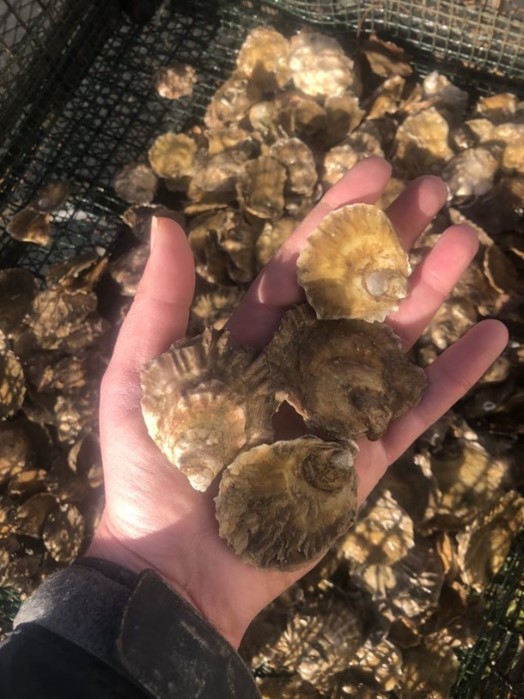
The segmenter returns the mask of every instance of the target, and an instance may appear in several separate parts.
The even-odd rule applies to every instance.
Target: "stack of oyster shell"
[[[455,649],[471,647],[477,637],[484,609],[482,594],[501,565],[522,522],[524,474],[522,470],[522,294],[524,182],[524,106],[513,93],[470,96],[436,71],[421,80],[400,48],[371,36],[350,58],[334,38],[306,30],[288,39],[271,28],[260,28],[251,32],[239,54],[236,70],[211,99],[203,123],[182,134],[158,134],[142,162],[126,164],[114,182],[116,191],[132,205],[123,217],[138,239],[135,248],[108,266],[124,297],[131,299],[148,254],[148,220],[166,207],[185,212],[199,279],[188,334],[200,334],[207,324],[221,329],[252,280],[329,186],[357,161],[375,153],[393,162],[393,177],[378,205],[384,209],[414,177],[432,172],[444,178],[450,190],[449,201],[410,254],[414,266],[449,224],[465,221],[477,229],[481,244],[478,256],[414,348],[418,363],[427,364],[482,317],[499,317],[512,333],[509,347],[469,395],[443,417],[389,471],[362,508],[354,527],[314,570],[272,604],[253,623],[240,649],[254,670],[263,698],[354,697],[448,697],[459,662]],[[64,301],[65,322],[57,329],[42,305],[32,304],[38,293],[54,290],[57,305],[64,282],[52,277],[41,287],[26,274],[20,288],[34,287],[12,330],[3,325],[2,429],[11,450],[1,461],[2,583],[27,594],[57,562],[42,539],[44,529],[68,539],[65,506],[85,515],[87,541],[96,517],[86,514],[84,492],[97,493],[96,421],[87,396],[94,396],[103,368],[90,363],[84,377],[83,353],[102,346],[93,356],[104,358],[106,330],[88,298]],[[154,78],[161,100],[189,95],[197,77],[193,68],[169,65]],[[35,199],[30,210],[10,227],[12,235],[38,243],[42,226],[47,240],[53,208]],[[60,503],[48,525],[43,513],[25,534],[18,530],[24,504],[36,496],[55,496]],[[42,379],[29,376],[30,355],[42,356]],[[77,379],[53,378],[60,369],[76,367]],[[218,349],[225,336],[210,330],[206,334]],[[78,549],[74,544],[63,560],[70,560]],[[103,283],[93,288],[103,300]]]

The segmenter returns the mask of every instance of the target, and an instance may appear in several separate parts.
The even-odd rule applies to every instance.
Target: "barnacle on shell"
[[[378,439],[387,428],[390,422],[403,414],[419,401],[427,382],[424,370],[410,362],[401,350],[398,338],[388,326],[359,320],[340,320],[320,321],[306,304],[286,313],[277,332],[266,349],[270,378],[278,400],[286,400],[313,426],[340,440],[352,439],[364,435],[371,439]]]
[[[305,290],[307,299],[320,318],[359,318],[369,321],[383,321],[386,315],[397,309],[398,301],[408,294],[408,277],[411,270],[408,257],[388,217],[379,208],[366,204],[354,204],[337,209],[324,217],[315,231],[309,235],[297,260],[298,281]]]
[[[315,437],[307,436],[299,439],[260,445],[239,455],[228,467],[222,477],[215,502],[220,535],[241,559],[258,567],[288,570],[301,566],[324,553],[353,523],[357,509],[357,477],[352,462],[358,449],[353,441],[344,448],[336,443],[324,441]]]
[[[150,435],[170,462],[185,474],[195,489],[205,491],[217,474],[242,451],[272,438],[271,420],[274,404],[269,388],[263,362],[256,359],[253,351],[233,346],[229,333],[208,329],[200,336],[179,341],[169,350],[148,364],[142,373],[142,412]]]

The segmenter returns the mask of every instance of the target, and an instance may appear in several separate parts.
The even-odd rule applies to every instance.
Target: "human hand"
[[[182,228],[169,219],[155,219],[152,225],[151,254],[136,296],[120,332],[110,364],[101,385],[100,428],[107,504],[88,554],[112,560],[136,572],[151,567],[201,612],[236,647],[248,626],[258,612],[315,564],[290,572],[260,570],[242,562],[219,537],[213,502],[216,487],[204,493],[194,491],[185,477],[169,463],[149,437],[141,413],[140,368],[185,335],[194,288],[193,256]],[[507,341],[507,330],[496,320],[482,321],[445,352],[428,368],[429,387],[418,405],[392,424],[380,441],[361,440],[356,466],[359,476],[359,502],[364,500],[390,465],[424,431],[466,393],[502,351]],[[359,163],[330,189],[260,274],[228,323],[235,341],[260,349],[269,341],[287,307],[305,299],[296,279],[296,260],[303,241],[329,211],[352,202],[376,203],[389,179],[391,167],[381,158],[370,158]],[[411,293],[387,320],[408,350],[421,333],[476,254],[478,244],[475,233],[465,225],[448,228],[411,277]],[[446,188],[437,177],[424,177],[414,181],[387,211],[406,248],[410,247],[446,200]]]

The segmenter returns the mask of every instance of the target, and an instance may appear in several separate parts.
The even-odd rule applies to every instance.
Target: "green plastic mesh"
[[[522,95],[524,88],[524,12],[520,2],[454,2],[443,0],[275,0],[228,3],[205,0],[176,0],[163,2],[151,20],[142,25],[132,20],[143,3],[135,0],[2,0],[0,8],[0,231],[4,229],[11,216],[26,204],[44,183],[65,179],[72,183],[72,197],[54,216],[54,243],[46,248],[20,243],[0,233],[0,267],[20,266],[41,275],[49,264],[79,252],[97,248],[111,249],[121,232],[118,216],[126,205],[114,195],[111,183],[117,171],[131,160],[142,160],[158,132],[185,129],[200,118],[212,93],[233,68],[236,51],[252,26],[271,23],[286,33],[311,24],[335,35],[348,50],[371,30],[406,47],[421,74],[438,67],[457,83],[482,93],[508,89]],[[489,611],[475,648],[462,659],[461,670],[453,697],[523,697],[524,543],[522,535],[489,592]],[[170,102],[157,98],[151,78],[157,68],[174,60],[195,65],[200,77],[193,97]],[[9,591],[0,589],[0,630],[15,611],[18,602]]]

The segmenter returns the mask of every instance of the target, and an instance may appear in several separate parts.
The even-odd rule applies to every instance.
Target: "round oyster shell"
[[[423,369],[411,363],[402,351],[397,337],[389,327],[378,323],[371,324],[360,320],[341,320],[319,321],[307,304],[287,312],[277,332],[265,351],[272,383],[278,400],[287,400],[308,423],[337,439],[344,440],[365,436],[376,440],[385,432],[391,421],[399,417],[418,402],[428,382]]]
[[[355,519],[357,508],[357,477],[352,463],[358,449],[355,443],[350,443],[347,450],[334,442],[326,442],[315,437],[307,436],[299,439],[260,445],[238,456],[223,474],[215,503],[220,535],[241,559],[257,567],[290,570],[297,568],[318,557],[349,529]]]
[[[148,165],[137,163],[129,163],[124,166],[114,179],[113,184],[115,191],[119,197],[132,204],[149,204],[153,199],[156,192],[158,181],[156,176]]]
[[[316,312],[318,318],[358,318],[368,321],[383,321],[386,316],[397,309],[399,300],[408,294],[408,277],[411,271],[408,257],[391,223],[385,213],[377,207],[366,204],[354,204],[340,208],[327,215],[312,234],[307,239],[297,261],[298,281],[305,290],[307,299]]]
[[[286,168],[271,156],[261,156],[255,160],[252,160],[246,163],[244,172],[237,182],[237,195],[241,207],[251,214],[263,219],[277,219],[282,215],[284,208],[284,188],[286,181]]]
[[[408,116],[398,129],[396,136],[397,147],[395,156],[398,174],[413,177],[429,173],[439,174],[443,166],[452,158],[454,154],[448,143],[449,131],[449,126],[446,120],[435,108],[431,107],[417,114]]]
[[[170,462],[186,475],[195,490],[205,491],[219,472],[242,451],[272,438],[271,419],[275,402],[270,394],[263,360],[256,360],[254,351],[233,346],[228,333],[207,329],[201,336],[180,341],[172,346],[170,350],[149,363],[142,373],[142,412],[150,435]]]
[[[50,212],[59,209],[65,202],[69,196],[70,192],[70,184],[66,181],[56,181],[50,183],[39,190],[29,205],[30,208],[43,213]]]
[[[188,178],[193,175],[195,168],[195,158],[197,150],[197,146],[194,139],[184,134],[177,134],[172,132],[168,132],[158,136],[149,150],[148,155],[150,164],[154,172],[160,177],[172,180],[176,180]]]

